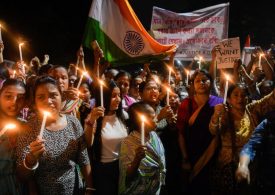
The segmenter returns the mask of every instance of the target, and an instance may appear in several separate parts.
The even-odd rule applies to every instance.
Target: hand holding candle
[[[141,145],[144,146],[145,144],[145,116],[143,115],[140,116],[141,120]]]
[[[4,126],[4,127],[0,132],[0,137],[4,134],[5,134],[6,131],[10,129],[15,129],[16,127],[16,125],[11,123]]]
[[[40,131],[39,136],[41,139],[42,139],[44,131],[46,124],[47,117],[51,114],[50,113],[46,111],[44,111],[43,114],[43,118]]]

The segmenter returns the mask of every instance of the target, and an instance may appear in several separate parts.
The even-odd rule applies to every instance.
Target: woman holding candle
[[[64,114],[71,114],[79,118],[79,114],[78,110],[80,105],[81,105],[81,102],[78,95],[78,91],[76,88],[70,87],[69,86],[69,78],[67,70],[65,67],[58,65],[56,65],[49,70],[49,75],[53,77],[57,82],[60,89],[62,93],[62,107],[61,112]]]
[[[214,169],[212,181],[213,183],[213,192],[220,194],[238,194],[240,191],[240,186],[237,185],[235,178],[235,173],[239,160],[239,152],[249,139],[254,129],[259,123],[266,113],[275,109],[275,98],[274,91],[260,100],[247,104],[248,96],[248,92],[247,87],[243,84],[238,83],[230,86],[227,95],[227,110],[224,104],[215,105],[215,111],[211,119],[209,126],[210,132],[214,135],[219,135],[221,142],[221,146]]]
[[[122,100],[122,106],[125,111],[127,111],[128,107],[135,102],[136,102],[135,99],[130,96],[129,95],[129,91],[131,79],[131,75],[127,72],[125,71],[121,71],[116,75],[115,80],[120,88],[121,92]]]
[[[83,189],[83,185],[77,166],[78,164],[86,184],[86,193],[90,193],[92,186],[91,169],[85,142],[83,135],[83,131],[79,121],[73,116],[60,113],[62,104],[61,92],[56,82],[53,78],[46,76],[38,78],[34,86],[34,102],[37,113],[37,117],[32,118],[25,127],[26,132],[18,137],[18,146],[16,151],[18,158],[17,167],[19,175],[26,180],[33,176],[36,182],[39,194],[80,194]],[[44,110],[51,114],[46,119],[45,128],[42,137],[39,136],[41,127],[41,122]]]
[[[194,90],[194,96],[184,99],[179,108],[177,119],[177,126],[179,133],[179,144],[182,156],[182,167],[185,172],[188,167],[190,172],[189,183],[187,184],[188,194],[210,194],[210,190],[208,181],[209,179],[209,173],[212,159],[216,150],[216,141],[209,131],[209,123],[214,110],[215,105],[223,102],[223,99],[215,96],[210,95],[210,92],[212,84],[212,79],[208,72],[204,70],[196,70],[191,79],[192,86]]]
[[[119,163],[120,168],[119,187],[119,194],[129,194],[133,195],[146,194],[160,194],[161,187],[164,183],[165,179],[165,164],[164,149],[160,140],[156,133],[154,131],[156,127],[155,118],[155,112],[153,108],[149,105],[145,103],[139,102],[131,105],[129,109],[129,128],[130,132],[129,136],[124,139],[121,144]],[[144,128],[145,144],[143,147],[141,144],[141,115],[143,115],[145,119]]]
[[[128,134],[126,126],[124,122],[128,116],[126,112],[122,109],[120,90],[117,84],[113,81],[108,81],[103,88],[103,93],[104,107],[100,106],[100,101],[101,97],[100,93],[95,93],[96,97],[96,107],[92,109],[86,120],[85,130],[86,140],[89,146],[92,146],[91,151],[93,162],[93,179],[96,190],[96,194],[103,195],[114,195],[118,193],[119,162],[118,161],[120,153],[119,151],[121,142]]]
[[[25,86],[23,82],[13,79],[8,79],[4,81],[0,90],[0,134],[2,134],[0,137],[0,194],[6,194],[17,195],[22,193],[22,187],[17,178],[15,171],[16,166],[15,165],[16,160],[15,155],[16,143],[16,139],[22,129],[18,127],[21,126],[23,122],[19,117],[20,112],[24,105],[25,101]],[[7,123],[16,125],[16,128],[12,130],[10,129],[5,129],[8,131],[4,132],[4,127],[6,127]]]

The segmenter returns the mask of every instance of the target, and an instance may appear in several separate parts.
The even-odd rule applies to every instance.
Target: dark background
[[[57,64],[67,65],[76,61],[76,52],[80,45],[92,0],[73,0],[64,2],[60,1],[27,1],[1,0],[0,5],[0,22],[6,27],[2,32],[3,40],[5,45],[4,58],[15,61],[19,59],[18,42],[21,40],[27,41],[23,49],[23,59],[28,62],[32,57],[37,56],[42,60],[45,53],[50,54],[50,63]],[[176,12],[189,12],[206,7],[222,3],[230,2],[229,21],[229,37],[234,37],[239,36],[241,41],[241,47],[243,44],[246,36],[250,33],[252,45],[260,45],[267,50],[271,42],[275,42],[275,20],[274,7],[270,2],[264,1],[253,2],[249,1],[233,0],[229,1],[209,0],[205,1],[199,0],[129,0],[129,1],[140,20],[146,29],[149,30],[152,16],[152,7],[156,6]],[[85,52],[86,63],[90,65],[92,53],[89,50]]]

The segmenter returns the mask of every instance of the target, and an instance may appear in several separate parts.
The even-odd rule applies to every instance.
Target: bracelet
[[[37,169],[39,165],[39,162],[35,162],[37,163],[31,168],[26,165],[25,159],[24,157],[23,163],[24,167],[29,170],[32,170],[30,171]]]
[[[87,187],[86,186],[85,191],[96,191],[96,189],[95,188]]]

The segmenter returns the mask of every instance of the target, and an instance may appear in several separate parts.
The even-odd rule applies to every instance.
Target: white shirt
[[[102,124],[101,136],[102,142],[102,147],[101,162],[105,163],[108,162],[112,162],[116,160],[118,160],[119,156],[120,146],[122,140],[128,135],[127,130],[123,123],[119,120],[115,114],[114,115],[104,116]]]

